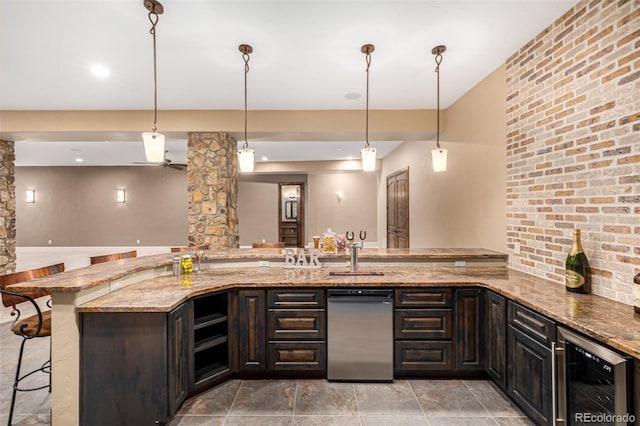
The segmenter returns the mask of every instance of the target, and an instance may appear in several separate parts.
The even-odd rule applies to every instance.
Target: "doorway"
[[[409,170],[408,167],[387,176],[387,248],[409,248]]]
[[[278,240],[285,243],[285,247],[304,247],[305,243],[304,220],[305,186],[303,182],[288,182],[284,183],[279,183],[279,188],[278,192],[279,196],[278,204],[279,208],[278,217],[279,217],[278,236]]]

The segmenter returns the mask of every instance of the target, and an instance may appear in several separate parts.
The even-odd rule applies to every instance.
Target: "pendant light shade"
[[[439,172],[446,171],[447,165],[447,150],[442,148],[436,148],[431,151],[432,159],[432,166],[434,172]]]
[[[440,65],[442,61],[442,53],[446,52],[446,47],[444,45],[440,45],[433,48],[431,53],[435,55],[436,68],[435,69],[437,76],[437,125],[436,144],[436,148],[431,151],[432,157],[432,166],[434,172],[439,172],[446,171],[447,165],[447,149],[441,148],[439,139],[440,133]]]
[[[361,149],[362,169],[364,171],[374,171],[376,167],[376,149],[370,146],[368,137],[369,131],[369,70],[371,62],[371,54],[375,49],[374,45],[370,44],[366,44],[361,47],[361,52],[365,54],[367,67],[366,68],[366,124],[365,145],[363,149]]]
[[[146,132],[142,134],[145,151],[146,161],[161,163],[165,160],[165,140],[164,135],[158,133],[157,124],[157,69],[156,46],[156,27],[159,20],[159,15],[164,12],[162,4],[156,0],[144,0],[144,6],[149,11],[148,16],[152,26],[150,30],[153,40],[153,75],[154,97],[154,120],[151,132]]]
[[[241,172],[246,173],[250,173],[254,171],[254,150],[249,148],[243,148],[238,150],[238,154],[239,168]]]
[[[244,143],[242,148],[238,150],[238,160],[240,172],[245,173],[250,173],[254,171],[255,158],[254,157],[254,150],[248,147],[247,128],[247,77],[249,70],[249,65],[250,55],[253,51],[252,46],[245,44],[241,44],[238,50],[242,53],[245,66],[244,79]]]
[[[160,163],[164,161],[165,151],[165,136],[157,132],[146,132],[142,134],[146,158],[148,162],[156,162]]]
[[[376,167],[376,149],[371,147],[366,147],[362,149],[361,148],[362,170],[365,171],[374,171]]]

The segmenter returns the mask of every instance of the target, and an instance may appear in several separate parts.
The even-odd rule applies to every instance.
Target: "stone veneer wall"
[[[16,269],[16,234],[15,219],[16,213],[15,190],[15,159],[14,142],[0,140],[0,274],[5,274]]]
[[[196,245],[209,244],[211,249],[220,249],[234,247],[238,247],[239,243],[237,209],[237,141],[226,133],[189,133],[187,153],[188,163],[187,168],[189,211],[188,223],[189,229],[188,240]]]
[[[583,0],[507,60],[507,232],[510,267],[564,284],[564,263],[571,245],[573,228],[582,228],[584,250],[590,260],[593,292],[631,305],[633,276],[640,270],[640,1]],[[514,252],[514,243],[521,245],[521,254]]]

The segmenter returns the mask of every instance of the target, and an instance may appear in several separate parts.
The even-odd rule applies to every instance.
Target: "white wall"
[[[238,181],[238,227],[240,240],[239,241],[240,246],[250,246],[254,242],[260,242],[264,239],[267,242],[274,242],[278,241],[278,183],[272,183],[252,182],[246,181]]]

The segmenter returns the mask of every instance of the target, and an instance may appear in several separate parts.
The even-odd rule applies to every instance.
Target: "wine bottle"
[[[634,280],[634,287],[633,291],[634,297],[634,311],[639,314],[640,314],[640,273],[639,273],[635,275]]]
[[[574,230],[573,244],[569,254],[566,260],[565,286],[567,291],[579,293],[590,293],[590,278],[588,274],[588,261],[583,249],[581,241],[581,234],[579,229]]]

